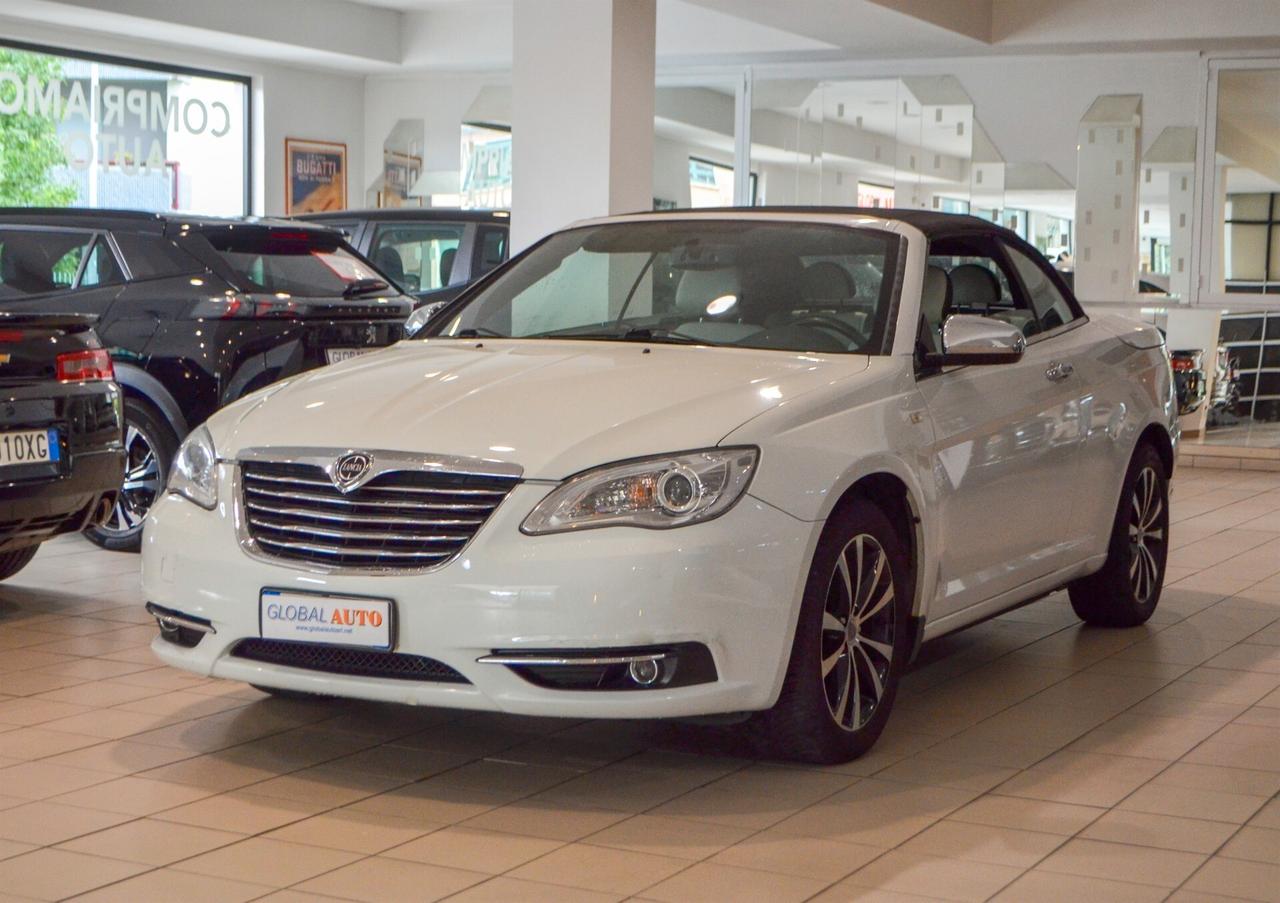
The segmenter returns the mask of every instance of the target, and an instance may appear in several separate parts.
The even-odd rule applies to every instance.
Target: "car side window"
[[[1005,249],[1026,291],[1043,330],[1047,331],[1064,325],[1076,319],[1076,314],[1071,305],[1041,266],[1020,249],[1006,243]]]
[[[125,280],[113,253],[104,238],[100,237],[94,242],[77,288],[85,288],[123,283]]]
[[[171,239],[161,235],[118,231],[113,235],[134,280],[144,280],[202,273],[206,268],[190,254],[181,248]]]
[[[0,229],[0,298],[34,295],[67,289],[72,286],[93,236],[88,232],[12,229]]]
[[[946,293],[937,293],[948,298],[943,305],[925,305],[924,317],[930,327],[939,332],[947,316],[954,314],[970,314],[998,319],[1016,326],[1029,338],[1041,331],[1040,321],[1008,265],[996,241],[989,236],[954,236],[934,239],[930,244],[928,266],[946,274]]]
[[[508,238],[508,230],[504,228],[490,227],[480,227],[476,244],[476,258],[472,273],[473,279],[483,276],[507,260],[508,252],[507,246]]]
[[[381,272],[406,291],[417,292],[441,288],[450,284],[454,263],[463,232],[463,224],[435,224],[381,225],[377,227],[368,257]]]

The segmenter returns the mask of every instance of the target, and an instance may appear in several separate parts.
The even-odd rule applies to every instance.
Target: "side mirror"
[[[943,349],[941,353],[930,353],[925,356],[925,364],[933,366],[984,365],[1014,363],[1020,360],[1026,349],[1026,338],[1018,327],[998,319],[973,315],[957,314],[948,317],[943,325],[941,341]]]

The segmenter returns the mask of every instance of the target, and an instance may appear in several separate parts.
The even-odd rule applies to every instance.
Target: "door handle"
[[[1046,369],[1045,374],[1048,379],[1055,382],[1060,382],[1071,376],[1074,371],[1073,365],[1066,362],[1054,362]]]

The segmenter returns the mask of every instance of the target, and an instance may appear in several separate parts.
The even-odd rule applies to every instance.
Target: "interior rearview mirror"
[[[942,352],[926,354],[924,363],[934,366],[983,365],[1013,363],[1020,360],[1026,349],[1026,339],[1019,328],[1002,320],[977,315],[957,314],[948,317],[944,323],[941,338]]]

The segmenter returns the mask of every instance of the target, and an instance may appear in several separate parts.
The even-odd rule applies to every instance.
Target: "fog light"
[[[641,686],[651,686],[656,683],[661,675],[661,665],[655,658],[631,662],[629,666],[629,675],[632,681]]]

